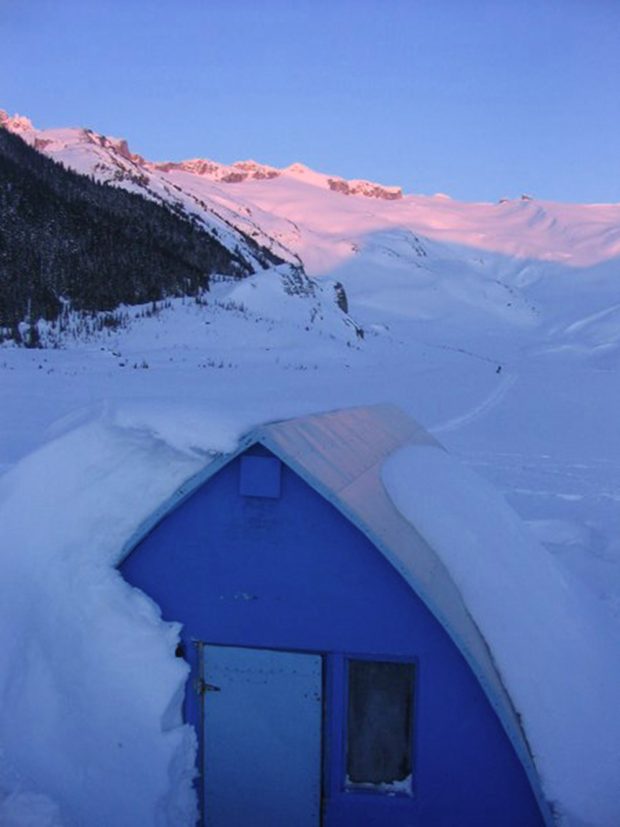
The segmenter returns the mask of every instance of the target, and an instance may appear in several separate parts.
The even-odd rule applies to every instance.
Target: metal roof
[[[433,445],[443,450],[439,443],[421,426],[398,408],[388,405],[375,405],[315,414],[266,424],[258,427],[245,436],[234,453],[219,456],[201,472],[190,480],[142,526],[140,530],[125,546],[123,557],[161,520],[223,467],[253,444],[259,443],[272,452],[359,528],[402,576],[446,630],[476,675],[491,704],[495,709],[525,768],[545,819],[552,825],[552,820],[520,721],[498,671],[484,635],[470,614],[448,570],[436,552],[395,507],[382,482],[381,469],[388,456],[408,445]]]

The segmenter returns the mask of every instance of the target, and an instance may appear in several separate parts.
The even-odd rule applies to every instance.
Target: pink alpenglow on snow
[[[109,138],[86,129],[35,129],[27,117],[0,112],[0,123],[75,170],[155,198],[171,199],[170,184],[174,186],[174,200],[180,200],[190,212],[221,216],[242,229],[250,228],[258,241],[265,231],[291,252],[302,257],[310,275],[324,275],[327,270],[347,261],[370,238],[399,229],[441,242],[501,255],[581,267],[608,260],[620,253],[620,204],[565,204],[542,201],[533,198],[501,199],[501,203],[469,203],[452,200],[444,195],[403,195],[401,188],[324,174],[297,163],[280,170],[254,161],[242,161],[227,165],[204,159],[174,162],[153,162],[131,152],[123,139]]]

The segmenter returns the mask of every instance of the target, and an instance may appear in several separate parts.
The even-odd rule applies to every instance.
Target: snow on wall
[[[383,481],[396,506],[436,550],[451,573],[470,612],[489,644],[501,675],[521,718],[546,794],[567,826],[617,827],[620,821],[620,717],[616,714],[620,684],[620,637],[609,625],[599,606],[564,577],[550,553],[539,544],[496,489],[436,446],[410,446],[394,454],[383,467]]]
[[[168,825],[172,827],[195,824],[196,803],[192,785],[196,744],[194,731],[181,721],[181,702],[188,666],[174,655],[179,625],[162,621],[156,604],[124,582],[115,568],[118,552],[139,523],[205,462],[205,455],[189,452],[162,416],[142,423],[140,410],[88,424],[47,444],[0,478],[0,508],[2,577],[0,581],[0,823],[4,827],[39,827]],[[215,423],[211,423],[213,448],[227,451],[235,441]],[[159,436],[163,427],[170,443]],[[195,429],[189,428],[189,439],[196,437]]]

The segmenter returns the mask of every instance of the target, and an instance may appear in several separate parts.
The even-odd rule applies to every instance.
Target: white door
[[[206,827],[317,827],[320,823],[321,789],[322,669],[321,656],[268,650],[204,645],[204,678],[207,689],[204,696],[204,821]]]

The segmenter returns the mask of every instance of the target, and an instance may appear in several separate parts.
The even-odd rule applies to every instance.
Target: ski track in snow
[[[458,416],[436,425],[430,425],[429,429],[434,435],[459,429],[480,418],[487,414],[500,404],[506,395],[515,386],[519,376],[515,373],[507,373],[502,379],[499,386],[477,405],[468,411]]]

